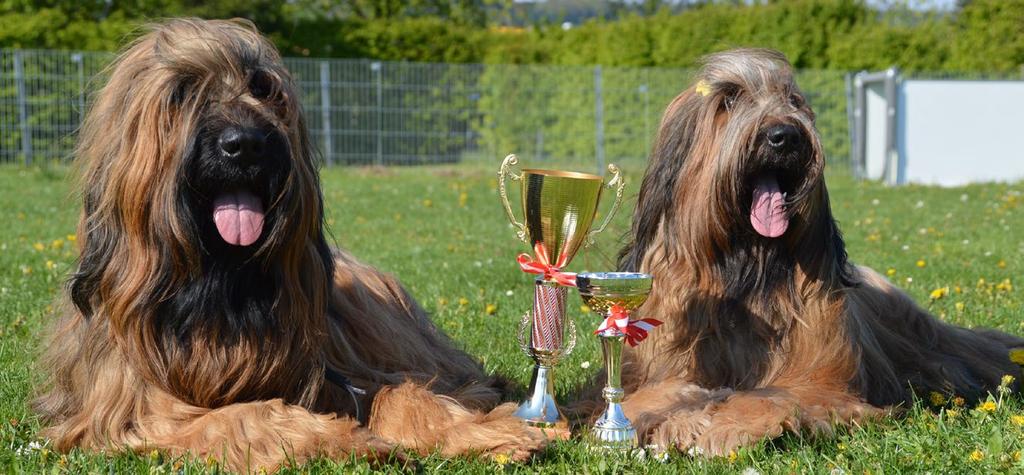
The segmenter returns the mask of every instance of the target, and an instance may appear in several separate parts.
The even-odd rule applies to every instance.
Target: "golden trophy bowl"
[[[514,154],[504,159],[499,172],[499,192],[505,211],[519,238],[530,246],[534,256],[522,254],[517,258],[523,271],[536,274],[533,310],[523,316],[519,330],[520,347],[535,363],[528,396],[515,413],[533,427],[567,427],[567,420],[559,413],[554,396],[553,366],[571,352],[575,342],[575,326],[565,317],[567,286],[574,286],[575,275],[563,271],[578,251],[593,242],[593,236],[603,230],[614,215],[622,199],[624,184],[617,166],[609,165],[608,170],[613,176],[607,186],[599,175],[553,170],[525,169],[517,173],[511,170],[519,162]],[[616,189],[616,198],[608,215],[596,230],[591,230],[604,186]],[[523,222],[517,221],[507,194],[506,179],[520,182]]]

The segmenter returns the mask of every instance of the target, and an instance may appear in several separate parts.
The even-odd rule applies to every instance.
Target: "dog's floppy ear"
[[[618,266],[621,271],[639,271],[648,248],[654,240],[660,226],[671,216],[678,178],[693,145],[699,118],[700,96],[691,88],[679,94],[670,104],[663,117],[641,186],[633,218],[629,242],[619,251]]]
[[[848,261],[848,256],[842,234],[831,210],[826,184],[822,180],[815,191],[818,196],[814,201],[819,209],[810,215],[814,216],[808,224],[810,228],[806,235],[825,237],[806,241],[800,244],[804,251],[800,255],[809,257],[813,261],[801,263],[804,269],[818,269],[819,278],[834,277],[839,285],[846,286],[857,285],[853,270]]]
[[[88,193],[85,197],[83,221],[79,227],[78,238],[82,244],[77,270],[71,276],[67,284],[70,297],[72,302],[82,315],[87,318],[91,317],[94,311],[92,303],[99,290],[102,278],[117,246],[117,233],[111,231],[108,225],[97,222],[95,213],[97,198]]]

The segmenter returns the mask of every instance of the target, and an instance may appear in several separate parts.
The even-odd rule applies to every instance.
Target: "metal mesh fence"
[[[641,160],[646,156],[666,104],[688,84],[693,72],[688,69],[407,63],[362,60],[286,58],[285,62],[300,86],[302,104],[313,138],[328,164],[365,165],[408,165],[496,159],[512,151],[531,161],[558,161],[602,167],[604,162]],[[58,51],[0,50],[0,162],[34,163],[71,160],[75,132],[87,107],[89,92],[103,82],[98,76],[112,54]],[[800,71],[797,79],[816,112],[829,161],[846,163],[849,156],[845,72],[828,71]]]

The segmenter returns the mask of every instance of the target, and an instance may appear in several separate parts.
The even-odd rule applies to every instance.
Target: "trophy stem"
[[[554,394],[554,366],[563,357],[571,352],[575,342],[575,333],[570,331],[566,340],[566,329],[573,330],[571,323],[566,321],[566,299],[567,289],[557,284],[538,278],[535,282],[534,305],[529,317],[524,319],[520,332],[523,349],[535,361],[528,398],[521,403],[515,414],[529,425],[537,427],[568,427],[567,420],[558,410]],[[524,331],[529,328],[529,342],[523,341]]]
[[[608,406],[596,422],[592,431],[592,445],[605,449],[624,450],[636,448],[638,444],[636,430],[622,410],[621,403],[624,397],[624,391],[621,383],[622,361],[622,354],[625,336],[613,328],[599,334],[602,344],[602,349],[607,377],[607,383],[602,394]]]
[[[520,405],[515,414],[526,422],[530,426],[546,428],[560,426],[567,427],[567,420],[559,413],[554,394],[553,366],[537,363],[534,368],[530,386],[531,392],[527,399]]]

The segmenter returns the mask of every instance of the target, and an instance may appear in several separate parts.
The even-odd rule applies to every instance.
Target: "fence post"
[[[644,134],[643,138],[645,145],[645,158],[650,156],[651,144],[653,140],[650,128],[650,96],[649,92],[650,84],[650,68],[645,68],[645,82],[640,86],[639,90],[643,94],[644,110]]]
[[[375,74],[377,122],[376,138],[377,136],[376,147],[376,152],[375,165],[379,166],[383,166],[383,118],[382,75],[382,63],[378,61],[371,62],[371,69]]]
[[[855,112],[857,106],[854,94],[854,73],[848,72],[844,75],[845,91],[849,144],[849,156],[850,168],[855,178],[862,178],[862,172],[855,158],[857,154],[856,150],[857,136],[857,115]]]
[[[331,120],[330,79],[330,65],[328,61],[320,61],[319,65],[320,81],[320,94],[321,118],[323,130],[323,144],[326,161],[328,165],[334,165],[333,148],[333,142]]]
[[[79,126],[80,128],[84,121],[85,107],[85,86],[84,63],[84,57],[82,53],[72,53],[71,58],[72,62],[76,63],[77,67],[78,91],[78,106]]]
[[[596,65],[594,69],[595,116],[595,149],[597,164],[597,174],[603,174],[605,166],[604,145],[604,121],[603,100],[602,77],[602,69],[600,65]]]
[[[22,150],[26,167],[32,164],[32,144],[31,131],[28,120],[27,105],[27,96],[24,77],[23,59],[21,51],[15,51],[13,57],[19,119],[21,132]]]

